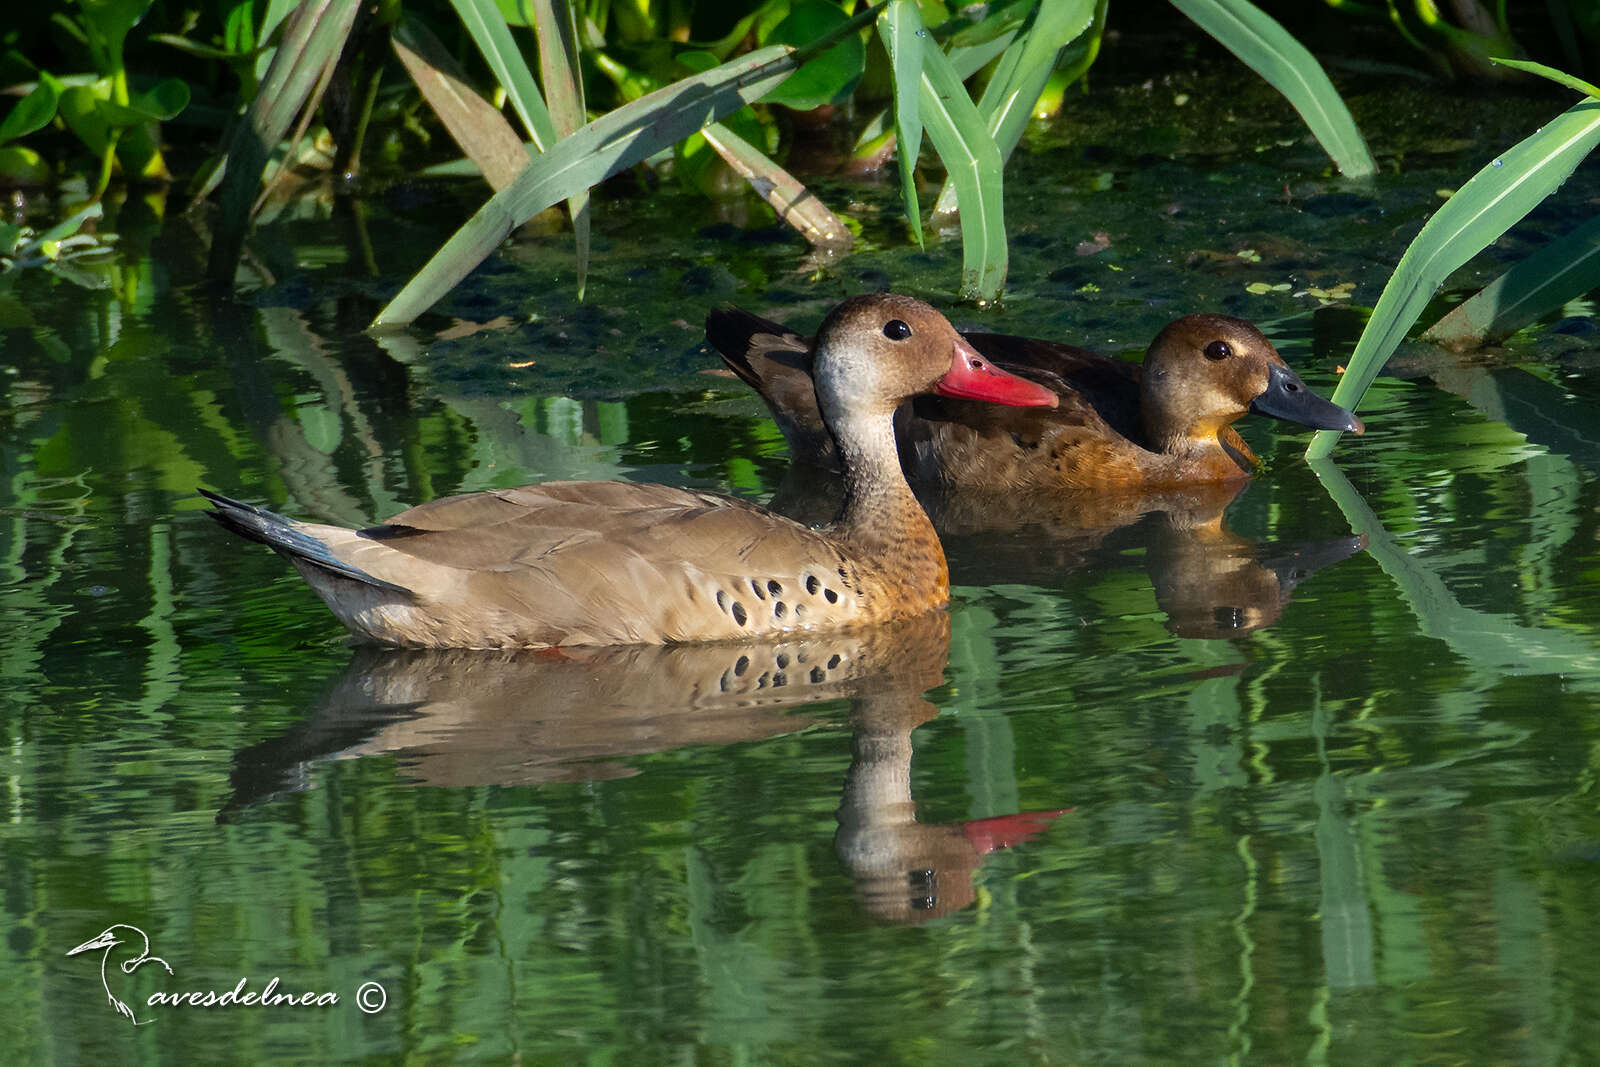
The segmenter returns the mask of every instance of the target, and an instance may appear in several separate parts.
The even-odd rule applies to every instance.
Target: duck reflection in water
[[[633,757],[690,745],[722,745],[769,739],[819,722],[797,710],[825,700],[852,700],[853,756],[839,813],[838,851],[869,913],[885,921],[920,921],[960,909],[973,901],[972,877],[986,853],[1025,841],[1061,812],[1023,813],[948,825],[918,824],[910,792],[911,732],[938,712],[921,694],[943,682],[950,641],[950,615],[936,611],[884,626],[765,642],[502,651],[360,649],[309,721],[287,733],[236,754],[232,797],[219,818],[231,819],[279,794],[310,788],[317,763],[389,755],[413,784],[434,786],[527,785],[627,777],[640,772]]]
[[[1081,585],[1085,573],[1145,567],[1168,630],[1183,638],[1235,638],[1277,622],[1297,586],[1321,570],[1366,549],[1365,534],[1266,543],[1236,533],[1227,525],[1226,510],[1254,488],[1255,482],[1235,481],[1148,490],[1059,490],[1003,494],[932,486],[917,487],[918,496],[945,548],[953,584],[984,587],[999,584],[1026,584],[1049,588]],[[794,463],[787,471],[769,507],[804,523],[835,509],[841,489],[837,475],[813,466]]]
[[[954,583],[984,585],[1005,581],[1060,587],[1065,574],[1122,569],[1143,564],[1170,632],[1183,638],[1210,639],[1237,637],[1277,623],[1297,586],[1318,571],[1367,548],[1364,534],[1294,541],[1262,542],[1236,533],[1227,524],[1226,509],[1251,488],[1249,483],[1197,485],[1154,493],[1049,493],[1027,498],[945,493],[928,507],[948,548]]]

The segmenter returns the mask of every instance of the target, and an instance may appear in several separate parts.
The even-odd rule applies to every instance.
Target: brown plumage
[[[716,493],[621,482],[552,483],[438,499],[403,512],[381,526],[360,530],[291,520],[204,491],[220,524],[285,554],[345,625],[360,637],[387,644],[420,647],[524,647],[663,643],[731,639],[800,630],[826,630],[917,614],[946,602],[948,580],[944,554],[896,461],[891,421],[895,408],[912,395],[932,390],[1014,404],[1053,404],[1051,392],[996,370],[971,349],[936,310],[909,297],[881,294],[846,300],[824,321],[815,350],[816,391],[843,460],[847,494],[836,522],[819,531]]]
[[[919,397],[899,411],[895,425],[903,466],[913,481],[986,489],[1152,487],[1245,479],[1254,472],[1257,458],[1230,425],[1251,410],[1317,428],[1362,431],[1363,425],[1351,413],[1313,393],[1285,363],[1268,340],[1247,321],[1220,315],[1189,315],[1168,324],[1151,344],[1143,367],[1056,342],[982,333],[965,335],[972,346],[1006,370],[1046,386],[1057,394],[1060,404],[1052,410],[1003,410],[944,397]],[[807,386],[813,349],[810,338],[731,306],[711,313],[707,337],[731,370],[766,399],[798,462],[837,469],[837,456]]]

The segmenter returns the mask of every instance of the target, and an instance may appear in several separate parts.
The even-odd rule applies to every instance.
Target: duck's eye
[[[909,338],[912,334],[912,328],[902,320],[894,319],[885,324],[882,332],[888,338],[895,341],[899,341]]]
[[[1208,360],[1219,361],[1229,358],[1233,353],[1231,347],[1227,342],[1220,340],[1215,340],[1206,346],[1203,353]]]

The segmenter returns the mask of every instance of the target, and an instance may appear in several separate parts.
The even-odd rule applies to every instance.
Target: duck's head
[[[815,342],[814,375],[818,398],[825,418],[892,412],[904,400],[926,392],[1015,406],[1056,406],[1055,392],[999,369],[970,346],[941,313],[922,301],[902,295],[884,293],[854,297],[838,305],[822,324]]]
[[[1319,429],[1362,432],[1364,424],[1349,411],[1315,394],[1283,360],[1269,340],[1247,320],[1208,313],[1181,317],[1164,328],[1151,345],[1144,364],[1141,403],[1146,434],[1165,445],[1176,445],[1174,438],[1214,440],[1221,429],[1250,411]]]

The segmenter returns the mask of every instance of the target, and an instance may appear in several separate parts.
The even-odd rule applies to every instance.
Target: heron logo
[[[339,1004],[339,995],[333,991],[294,993],[279,990],[280,979],[274,976],[260,992],[249,989],[249,979],[242,976],[230,990],[163,991],[152,993],[145,1001],[145,1007],[325,1007]],[[100,969],[102,985],[112,1008],[135,1025],[147,1024],[151,1019],[140,1020],[131,1005],[116,994],[122,983],[107,973],[114,950],[123,949],[118,955],[129,955],[118,966],[122,974],[131,975],[146,964],[159,964],[170,976],[174,972],[163,958],[152,955],[149,937],[138,927],[121,923],[112,925],[93,938],[68,951],[68,957],[98,950],[102,951]],[[366,981],[358,988],[354,1000],[363,1013],[372,1014],[382,1011],[387,1001],[386,989],[376,981]]]
[[[171,975],[173,970],[162,958],[150,955],[150,944],[147,935],[139,928],[125,924],[115,924],[101,932],[98,936],[77,946],[66,953],[68,957],[98,949],[103,950],[100,967],[102,983],[111,1006],[120,1014],[124,1015],[135,1025],[142,1025],[127,1002],[120,999],[113,991],[106,972],[112,950],[123,944],[140,946],[133,957],[120,963],[120,969],[125,974],[131,974],[146,963],[157,963]]]

